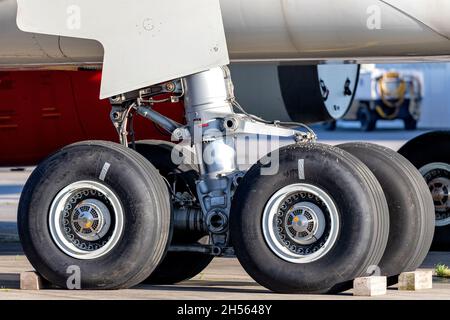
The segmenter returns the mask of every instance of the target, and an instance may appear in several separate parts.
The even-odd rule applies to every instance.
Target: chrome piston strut
[[[179,146],[195,151],[194,164],[198,165],[200,176],[196,184],[199,207],[193,208],[182,207],[175,210],[177,230],[206,232],[210,234],[211,245],[224,251],[229,245],[228,229],[232,198],[240,180],[249,168],[258,161],[267,161],[270,165],[266,174],[274,173],[278,170],[276,158],[277,149],[290,144],[314,140],[316,136],[311,132],[304,132],[284,126],[276,122],[271,123],[249,114],[236,102],[230,73],[228,67],[219,67],[188,76],[182,79],[134,92],[110,99],[113,105],[112,120],[118,130],[122,143],[127,145],[126,119],[132,111],[154,122],[172,134],[172,140],[179,142]],[[154,111],[151,106],[159,101],[153,99],[149,92],[178,93],[163,101],[175,101],[184,96],[186,125],[182,125]],[[241,113],[234,113],[235,106]]]

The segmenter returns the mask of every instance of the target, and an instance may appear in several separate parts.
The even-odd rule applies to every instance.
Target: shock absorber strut
[[[182,207],[175,210],[176,217],[174,226],[177,231],[209,233],[212,245],[222,251],[229,247],[228,229],[232,198],[240,180],[248,168],[264,156],[276,152],[279,148],[290,144],[314,140],[315,136],[313,132],[303,132],[291,127],[303,125],[294,123],[285,124],[278,122],[269,122],[247,113],[235,100],[233,85],[228,67],[219,67],[188,76],[182,79],[122,95],[111,100],[113,106],[112,119],[121,137],[122,143],[127,143],[126,116],[135,112],[156,123],[172,134],[172,139],[180,141],[180,148],[184,146],[195,151],[195,161],[199,168],[199,176],[196,186],[199,208]],[[156,93],[170,93],[172,96],[164,101],[176,101],[183,96],[185,105],[185,116],[188,123],[184,126],[154,111],[151,106],[161,101],[153,99]],[[241,113],[234,113],[234,107],[238,108]]]
[[[229,213],[231,202],[230,185],[235,175],[239,173],[236,161],[235,147],[233,139],[228,139],[223,121],[234,111],[231,102],[234,97],[232,84],[228,68],[216,68],[211,70],[184,78],[184,85],[186,92],[185,104],[187,121],[192,143],[194,145],[200,170],[200,178],[197,184],[197,191],[208,231],[215,237],[216,243],[220,239],[221,243],[225,244],[227,240],[225,235],[227,230]]]

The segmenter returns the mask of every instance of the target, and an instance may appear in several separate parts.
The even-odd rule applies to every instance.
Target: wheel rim
[[[419,170],[425,179],[427,183],[434,201],[436,218],[436,226],[445,226],[450,224],[450,199],[449,195],[450,185],[450,164],[437,162],[435,163],[431,163],[426,165]]]
[[[122,206],[118,198],[110,188],[100,183],[93,181],[81,181],[70,184],[58,193],[51,204],[49,216],[49,224],[51,236],[56,244],[63,252],[72,257],[85,260],[98,258],[110,252],[116,245],[122,235],[124,222],[124,215]]]
[[[315,186],[308,184],[292,184],[281,189],[272,196],[268,201],[265,207],[263,215],[263,232],[266,242],[271,250],[279,257],[286,261],[294,263],[309,263],[318,260],[327,254],[335,244],[338,236],[340,227],[338,210],[330,196],[323,190]]]

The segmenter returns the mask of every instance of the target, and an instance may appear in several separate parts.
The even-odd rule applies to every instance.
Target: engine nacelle
[[[357,88],[360,66],[356,64],[292,65],[264,64],[233,64],[231,68],[237,98],[240,103],[248,112],[269,120],[292,121],[307,123],[314,123],[343,118],[350,108]]]

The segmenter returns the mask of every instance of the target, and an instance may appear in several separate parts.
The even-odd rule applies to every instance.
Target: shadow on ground
[[[24,185],[0,185],[0,195],[14,195],[19,194],[22,192],[23,186]]]
[[[0,256],[8,256],[23,255],[23,250],[21,245],[20,242],[1,242],[0,240]]]
[[[1,247],[1,243],[15,243],[19,242],[19,238],[18,234],[17,223],[15,222],[4,221],[0,221],[0,253],[2,253]]]
[[[20,289],[20,275],[16,273],[17,274],[0,273],[0,289]]]

